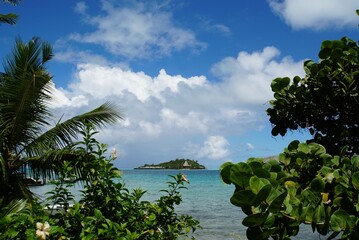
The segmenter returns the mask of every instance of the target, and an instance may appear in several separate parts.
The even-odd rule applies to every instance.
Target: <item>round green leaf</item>
[[[241,190],[236,192],[231,196],[230,202],[234,205],[239,207],[252,206],[253,202],[256,197],[256,195],[250,190]]]
[[[268,216],[268,213],[256,213],[258,214],[253,214],[248,216],[243,219],[242,224],[245,226],[250,227],[259,226],[263,224],[266,220]]]
[[[266,184],[268,185],[263,186],[258,193],[254,202],[253,203],[253,204],[256,208],[258,206],[267,199],[272,189],[272,188],[271,184]]]
[[[287,192],[286,191],[282,193],[277,197],[273,200],[269,207],[269,211],[272,212],[279,212],[281,209],[284,201],[287,195]]]
[[[222,164],[220,168],[220,176],[223,182],[227,184],[230,184],[231,183],[230,176],[230,170],[233,165],[233,163],[229,162],[225,162],[227,163]]]
[[[288,86],[290,82],[290,78],[286,77],[282,78],[277,78],[272,81],[271,86],[273,92],[278,92],[282,90],[284,88]]]
[[[306,153],[306,154],[310,152],[310,148],[307,143],[300,143],[298,147],[298,150],[301,152]]]
[[[270,171],[265,170],[267,169],[262,168],[258,168],[254,170],[254,174],[258,177],[263,178],[270,178],[271,176],[269,172]]]
[[[348,213],[346,211],[342,210],[338,209],[340,210],[335,211],[331,217],[330,222],[331,229],[334,231],[339,232],[343,230],[346,230],[350,228],[350,217]]]
[[[315,192],[323,192],[325,187],[325,182],[321,179],[318,177],[317,177],[313,179],[310,185],[312,190]]]
[[[240,163],[233,165],[230,170],[230,181],[236,185],[242,188],[244,188],[248,186],[250,176],[253,174],[251,167],[247,164],[243,162],[240,162]]]
[[[286,165],[286,166],[290,164],[291,159],[290,158],[286,158],[286,155],[284,153],[280,153],[279,156],[279,161],[285,165]]]

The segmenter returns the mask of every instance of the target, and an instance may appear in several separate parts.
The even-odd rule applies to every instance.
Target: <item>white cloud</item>
[[[222,85],[228,95],[237,97],[240,101],[248,103],[261,103],[263,104],[272,98],[272,92],[270,86],[272,80],[277,77],[285,77],[283,76],[293,77],[297,75],[303,75],[303,71],[302,62],[295,62],[289,57],[285,57],[277,61],[280,51],[274,47],[266,47],[261,51],[251,53],[245,52],[240,52],[236,58],[228,57],[213,66],[212,71],[215,75],[219,76],[223,81]]]
[[[222,160],[227,157],[228,157],[230,153],[229,146],[230,145],[226,138],[222,136],[209,136],[202,146],[199,150],[198,155],[199,158],[206,158],[214,160]]]
[[[284,18],[287,24],[296,29],[312,28],[313,29],[330,29],[335,28],[350,27],[352,28],[357,27],[358,21],[358,17],[354,11],[359,8],[359,4],[358,0],[314,0],[316,1],[308,0],[286,0],[282,1],[276,0],[268,0],[270,6],[274,12]]]
[[[173,76],[168,75],[164,70],[160,70],[158,76],[152,78],[143,72],[133,72],[129,70],[123,70],[119,67],[113,67],[95,64],[78,64],[78,71],[77,75],[78,81],[72,84],[72,88],[78,91],[96,98],[102,99],[108,96],[122,96],[126,91],[132,94],[143,103],[152,97],[165,101],[163,94],[167,91],[178,94],[180,85],[185,85],[191,88],[195,88],[205,85],[207,81],[204,76],[199,76],[191,77],[187,79],[179,75]]]
[[[213,72],[221,78],[220,82],[210,81],[204,76],[198,76],[184,77],[180,75],[170,75],[163,69],[159,71],[158,75],[152,77],[143,72],[136,72],[110,64],[83,63],[77,65],[75,77],[68,90],[58,89],[56,94],[60,100],[54,107],[67,107],[67,115],[96,107],[105,101],[110,101],[119,105],[126,118],[124,123],[101,130],[101,140],[112,146],[118,144],[118,152],[125,152],[128,156],[141,154],[144,158],[147,150],[160,148],[166,154],[183,150],[185,154],[182,156],[197,159],[228,160],[235,151],[225,136],[237,136],[247,131],[260,131],[267,121],[264,117],[265,101],[273,98],[270,88],[271,80],[279,76],[293,76],[302,73],[302,62],[295,62],[289,57],[279,58],[279,50],[273,47],[267,47],[260,51],[254,52],[240,52],[236,58],[230,57],[225,58],[213,67]],[[197,139],[208,138],[202,143]],[[194,140],[192,144],[187,142]],[[139,153],[138,149],[144,152]]]
[[[199,133],[206,133],[208,129],[208,127],[206,117],[201,115],[200,113],[191,111],[189,112],[185,115],[181,115],[176,113],[172,110],[167,108],[161,110],[160,115],[162,119],[164,125],[168,127],[168,129],[178,129],[178,131],[184,133],[182,132]]]
[[[88,98],[83,95],[76,95],[72,97],[65,96],[68,95],[72,95],[68,93],[63,89],[62,88],[58,89],[54,86],[52,90],[52,98],[49,102],[49,107],[54,109],[58,108],[67,107],[72,107],[77,108],[88,105]]]
[[[74,10],[76,12],[80,14],[85,14],[88,8],[88,7],[85,2],[79,2],[77,3],[76,4]]]
[[[200,50],[206,47],[206,44],[198,41],[194,33],[181,27],[175,26],[172,20],[172,16],[170,12],[166,12],[159,9],[146,9],[143,4],[139,4],[132,7],[116,7],[108,2],[104,2],[103,7],[103,14],[93,17],[85,15],[86,21],[96,27],[96,31],[84,34],[75,33],[70,36],[70,39],[80,42],[98,44],[104,46],[107,50],[113,54],[123,56],[129,58],[143,58],[156,57],[165,55],[169,55],[174,51],[179,51],[187,48]],[[78,8],[83,15],[85,8],[84,8],[81,4]]]
[[[253,144],[251,143],[247,143],[247,148],[251,150],[255,149],[254,148]]]
[[[201,23],[201,27],[205,30],[211,32],[224,34],[222,35],[230,35],[231,33],[231,31],[229,27],[223,24],[216,23],[212,23],[211,21],[207,19],[202,18],[200,19]]]

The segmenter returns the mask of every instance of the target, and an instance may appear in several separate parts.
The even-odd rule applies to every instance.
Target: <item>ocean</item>
[[[185,174],[190,183],[185,186],[189,189],[182,189],[181,192],[183,201],[176,209],[178,213],[191,215],[200,222],[202,229],[197,229],[193,236],[199,240],[232,240],[247,239],[245,233],[246,229],[241,223],[245,215],[241,211],[241,209],[231,204],[229,200],[232,195],[234,190],[234,186],[223,183],[220,179],[220,175],[218,170],[123,170],[123,175],[122,179],[127,189],[140,188],[147,191],[142,200],[147,200],[152,201],[159,198],[163,193],[159,191],[167,188],[167,182],[172,180],[171,175],[177,175],[179,172]],[[317,233],[311,233],[310,227],[304,227],[303,232],[298,236],[291,239],[320,239]],[[52,189],[54,185],[43,185],[45,186],[32,187],[32,190],[42,198],[44,194]],[[76,196],[78,193],[76,186],[72,193]]]

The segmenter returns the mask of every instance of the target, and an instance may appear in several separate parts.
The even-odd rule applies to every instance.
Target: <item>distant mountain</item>
[[[177,160],[173,160],[166,162],[165,162],[158,164],[146,164],[143,166],[137,167],[134,169],[206,169],[206,167],[202,165],[199,164],[197,160],[183,159],[175,159]]]

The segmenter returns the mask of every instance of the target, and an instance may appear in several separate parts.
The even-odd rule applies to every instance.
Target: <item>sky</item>
[[[124,169],[181,158],[193,159],[211,169],[217,169],[225,162],[240,162],[252,157],[264,157],[278,155],[293,140],[305,141],[311,137],[305,130],[287,133],[284,137],[272,137],[271,126],[266,111],[273,96],[270,86],[271,81],[278,77],[304,77],[303,62],[308,59],[319,61],[317,56],[322,41],[339,39],[345,36],[358,41],[359,19],[354,10],[359,8],[359,0],[206,0],[163,0],[143,1],[129,0],[117,1],[105,0],[71,1],[23,0],[16,6],[1,4],[0,13],[15,12],[21,17],[15,26],[0,25],[0,51],[2,58],[11,53],[16,38],[20,37],[25,43],[35,37],[48,42],[53,46],[55,56],[46,66],[53,76],[54,96],[50,107],[55,116],[54,125],[62,115],[66,119],[93,109],[106,102],[115,103],[125,119],[100,129],[96,138],[107,145],[109,155],[115,148],[117,153],[116,166]]]

